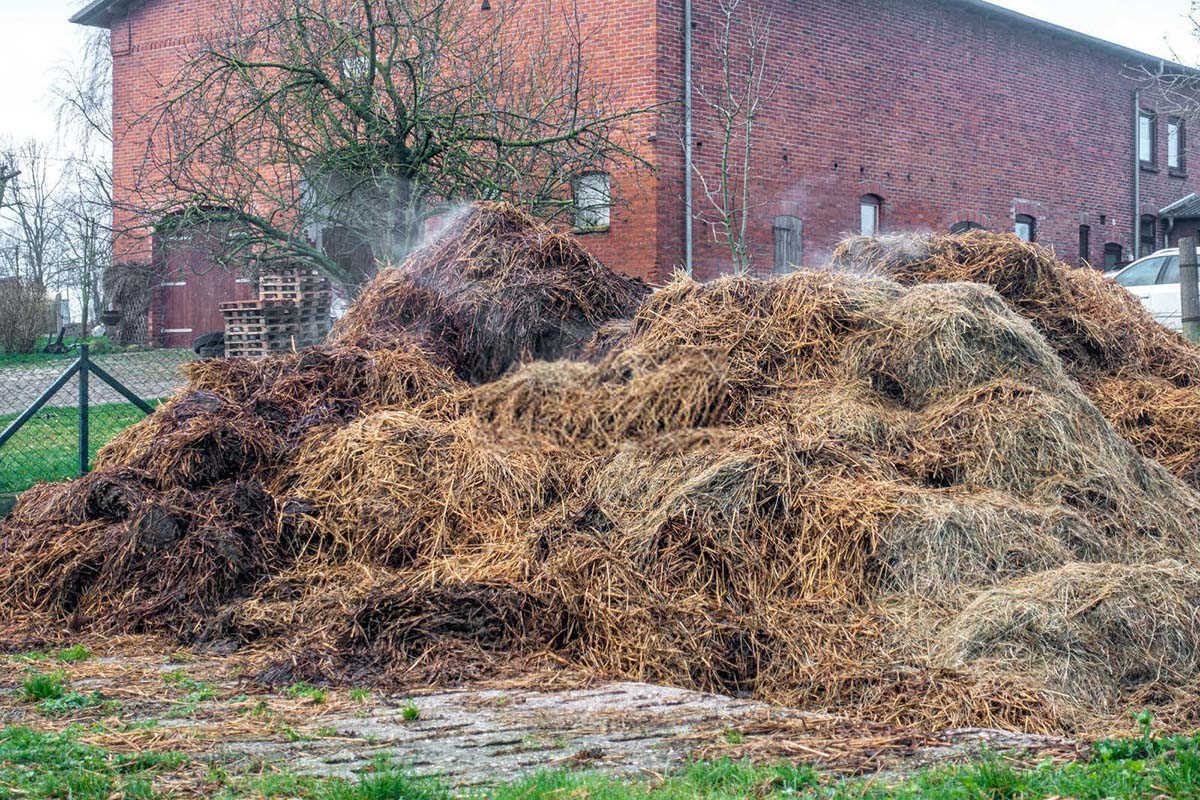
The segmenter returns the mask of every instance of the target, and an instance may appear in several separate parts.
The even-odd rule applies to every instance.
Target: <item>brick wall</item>
[[[969,220],[995,230],[1011,230],[1016,214],[1028,214],[1037,220],[1037,239],[1075,261],[1080,224],[1090,225],[1091,258],[1099,263],[1106,242],[1119,243],[1127,257],[1132,251],[1133,86],[1122,54],[981,12],[948,0],[835,0],[803,4],[790,0],[752,0],[772,16],[771,52],[780,87],[759,120],[754,152],[752,235],[755,270],[771,270],[774,216],[787,214],[802,219],[805,262],[820,265],[840,236],[858,229],[860,195],[882,196],[882,229],[946,231],[954,222]],[[632,122],[629,141],[656,171],[621,169],[612,178],[616,207],[609,232],[583,236],[584,244],[613,267],[659,280],[684,263],[680,99],[682,88],[682,0],[579,0],[599,78],[617,90],[630,108],[664,104],[664,110]],[[145,125],[138,120],[179,65],[223,0],[150,0],[113,28],[116,198],[137,182],[147,142]],[[1197,188],[1195,179],[1171,176],[1164,167],[1142,174],[1142,213],[1151,213]],[[695,0],[696,81],[712,85],[719,64],[710,49],[716,0]],[[696,225],[695,273],[704,279],[729,269],[728,252],[704,225]],[[697,101],[697,164],[712,176],[719,137],[712,117]],[[148,236],[123,236],[116,246],[118,259],[147,262],[151,253]],[[1200,131],[1189,131],[1187,163],[1200,170]],[[545,14],[555,0],[537,0],[531,8]],[[1158,125],[1160,161],[1165,153],[1165,125]],[[118,226],[132,218],[118,207]]]
[[[1011,230],[1018,213],[1036,218],[1037,239],[1070,261],[1078,261],[1079,225],[1089,225],[1092,260],[1100,263],[1105,242],[1119,243],[1128,258],[1133,244],[1133,83],[1126,56],[949,2],[905,0],[838,0],[800,5],[792,0],[754,0],[772,16],[771,53],[781,84],[758,124],[751,195],[755,199],[752,232],[755,271],[771,270],[773,217],[781,214],[803,219],[805,262],[820,265],[841,235],[859,230],[859,197],[869,193],[883,197],[883,231],[947,231],[954,222],[969,220],[995,230]],[[1196,189],[1196,179],[1171,176],[1165,168],[1165,125],[1158,125],[1160,171],[1142,173],[1142,213],[1149,214]],[[708,43],[713,35],[715,0],[695,0],[695,80],[714,85],[719,62]],[[679,86],[681,12],[678,3],[660,3],[661,61],[663,85]],[[664,162],[660,174],[660,225],[682,226],[682,162]],[[728,269],[728,251],[699,225],[696,232],[695,274],[703,279]],[[711,115],[697,103],[696,160],[708,174],[715,175],[719,135]],[[1200,170],[1200,135],[1189,135],[1188,163]],[[661,264],[683,260],[674,238],[659,258]]]

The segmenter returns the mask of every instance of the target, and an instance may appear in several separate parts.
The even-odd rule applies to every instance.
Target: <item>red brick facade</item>
[[[804,262],[818,266],[842,235],[859,231],[859,198],[870,193],[882,198],[882,231],[946,231],[957,222],[971,221],[990,229],[1011,231],[1019,213],[1036,219],[1036,239],[1076,263],[1081,225],[1087,225],[1092,263],[1102,264],[1105,243],[1119,244],[1126,260],[1133,252],[1134,60],[1130,54],[968,3],[909,0],[846,0],[801,4],[788,0],[757,0],[768,5],[772,22],[771,51],[783,79],[757,129],[752,197],[757,198],[752,235],[755,272],[772,267],[772,222],[777,214],[802,219]],[[1200,186],[1194,175],[1172,176],[1165,166],[1165,124],[1159,124],[1157,172],[1141,171],[1141,213],[1151,215]],[[681,158],[665,154],[659,165],[660,230],[682,226]],[[664,35],[660,37],[662,80],[673,91],[680,90],[679,0],[660,2]],[[700,46],[706,26],[713,25],[713,0],[695,2],[695,79],[712,81],[718,62]],[[705,279],[728,268],[728,251],[697,226],[694,273]],[[698,104],[695,153],[703,171],[715,172],[717,131]],[[681,261],[680,237],[668,233],[654,270],[659,274]],[[1189,136],[1185,163],[1200,171],[1200,151]]]
[[[773,220],[782,214],[801,220],[804,263],[820,265],[840,237],[859,228],[859,198],[870,193],[881,198],[882,231],[945,230],[965,220],[996,230],[1012,230],[1017,214],[1035,218],[1037,240],[1076,262],[1081,225],[1088,225],[1091,261],[1102,264],[1105,244],[1119,245],[1126,261],[1134,250],[1134,53],[969,0],[752,0],[771,17],[771,66],[779,77],[779,86],[757,124],[753,159],[752,268],[759,273],[773,268]],[[586,245],[611,266],[658,281],[684,265],[683,162],[678,101],[682,92],[682,0],[579,0],[596,33],[592,40],[603,80],[622,88],[630,107],[676,102],[667,113],[638,121],[637,135],[656,174],[614,174],[613,193],[619,201],[609,232],[586,235]],[[136,121],[175,69],[219,0],[146,0],[112,21],[115,131],[114,180],[118,196],[136,183],[148,142]],[[1170,173],[1165,164],[1166,124],[1157,125],[1157,171],[1141,171],[1140,214],[1150,214],[1197,189],[1200,180]],[[719,62],[705,43],[711,41],[716,0],[694,0],[695,78],[712,83]],[[729,269],[728,251],[703,224],[695,229],[694,275],[705,279]],[[713,175],[719,138],[711,115],[697,102],[693,151],[701,169]],[[147,238],[126,237],[118,244],[117,259],[143,261],[151,257]],[[1185,164],[1200,173],[1200,131],[1188,132]]]

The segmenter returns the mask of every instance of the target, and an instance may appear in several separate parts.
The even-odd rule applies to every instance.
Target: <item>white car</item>
[[[1182,322],[1178,247],[1160,250],[1137,260],[1120,270],[1106,274],[1134,294],[1158,322],[1167,327],[1178,331],[1182,331]]]

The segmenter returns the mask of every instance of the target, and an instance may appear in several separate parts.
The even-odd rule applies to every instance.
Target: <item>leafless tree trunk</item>
[[[112,265],[112,85],[111,56],[108,31],[98,31],[88,39],[82,50],[69,62],[59,65],[51,90],[58,101],[57,116],[60,130],[73,141],[72,154],[65,165],[70,185],[65,197],[60,199],[65,249],[60,284],[78,296],[85,336],[94,311],[105,306],[105,287],[114,282],[105,278]]]
[[[11,229],[10,236],[19,247],[21,257],[19,266],[22,278],[46,289],[54,283],[60,263],[62,232],[62,221],[57,194],[61,187],[60,170],[46,144],[30,139],[16,150],[16,164],[20,174],[9,182],[7,188],[9,197],[6,216]]]
[[[5,195],[8,184],[13,180],[19,176],[19,172],[13,165],[14,159],[10,156],[0,152],[0,209],[5,208]]]
[[[104,308],[105,275],[112,258],[110,228],[102,219],[109,209],[107,187],[95,181],[85,172],[78,179],[74,192],[62,205],[64,252],[59,276],[59,286],[70,289],[79,299],[84,336],[90,328],[92,316],[97,308]]]
[[[167,218],[175,224],[231,223],[233,232],[226,257],[233,262],[304,259],[343,281],[354,277],[320,246],[324,229],[349,230],[383,262],[401,259],[421,236],[427,218],[468,199],[508,199],[550,219],[572,212],[572,180],[581,172],[640,162],[629,128],[639,113],[594,79],[587,60],[591,31],[570,0],[491,3],[491,10],[481,10],[478,0],[262,0],[248,13],[235,1],[204,46],[186,62],[172,89],[143,121],[153,131],[131,208],[145,230]],[[171,216],[183,198],[189,201],[183,213]]]
[[[777,88],[779,78],[773,77],[770,59],[770,16],[754,7],[754,0],[717,0],[713,36],[710,47],[718,65],[717,78],[705,80],[703,74],[695,82],[695,92],[717,121],[719,156],[714,170],[701,159],[693,161],[693,169],[706,203],[696,211],[697,219],[715,226],[728,248],[734,269],[741,274],[748,271],[752,256],[747,235],[748,222],[755,205],[751,198],[751,179],[755,161],[755,125],[758,116]]]

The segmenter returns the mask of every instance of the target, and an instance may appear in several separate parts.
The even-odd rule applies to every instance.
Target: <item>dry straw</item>
[[[190,388],[104,449],[94,476],[27,491],[0,533],[0,595],[8,610],[4,640],[71,629],[167,632],[186,642],[235,644],[273,655],[261,679],[355,681],[414,686],[528,674],[614,676],[737,693],[927,730],[983,724],[1043,731],[1111,730],[1127,709],[1148,705],[1181,726],[1198,713],[1187,693],[1200,683],[1200,660],[1194,652],[1200,497],[1177,476],[1196,481],[1197,431],[1179,418],[1193,416],[1200,353],[1153,323],[1120,289],[1006,235],[847,241],[836,257],[848,270],[803,271],[770,280],[731,276],[702,285],[680,275],[655,292],[607,270],[573,242],[506,206],[483,204],[453,222],[445,235],[371,283],[324,347],[262,360],[205,361],[190,368]]]

